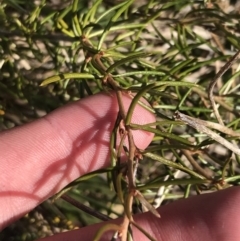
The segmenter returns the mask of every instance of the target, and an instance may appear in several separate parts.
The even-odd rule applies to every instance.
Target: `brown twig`
[[[93,208],[88,207],[72,198],[68,195],[65,194],[61,196],[62,199],[76,207],[85,212],[103,221],[108,221],[112,219],[107,216],[97,211],[92,209]]]
[[[132,193],[134,193],[136,189],[135,178],[134,171],[135,173],[134,163],[138,158],[136,154],[137,153],[137,149],[135,144],[130,126],[125,126],[126,112],[123,104],[122,97],[122,90],[117,82],[113,78],[110,73],[107,72],[107,69],[102,62],[101,58],[104,56],[104,53],[101,51],[97,53],[93,53],[95,52],[91,45],[86,38],[83,38],[83,44],[86,44],[88,50],[87,56],[90,56],[91,62],[94,67],[104,76],[103,80],[103,84],[108,86],[115,91],[117,98],[119,107],[119,111],[120,123],[125,127],[120,129],[122,138],[128,137],[129,150],[128,153],[127,171],[128,189],[128,195],[132,201],[128,201],[127,205],[132,207],[132,202],[133,198]],[[121,236],[122,235],[121,239],[124,241],[127,239],[127,232],[130,220],[129,215],[131,215],[131,207],[129,207],[127,213],[125,212],[124,219],[121,226],[123,228]],[[117,153],[122,150],[123,144],[123,140],[121,140],[121,144]],[[88,51],[93,51],[91,52]]]
[[[115,91],[117,96],[119,107],[119,111],[122,119],[125,120],[126,116],[126,114],[122,99],[122,91],[119,87],[118,83],[112,78],[111,74],[110,74],[106,72],[106,68],[103,64],[100,58],[104,55],[101,51],[100,53],[93,56],[92,61],[93,65],[99,70],[101,74],[105,75],[104,81],[110,85]],[[136,148],[133,137],[132,132],[129,126],[125,126],[128,138],[129,145],[128,170],[128,179],[129,189],[135,189],[135,182],[133,172],[134,174],[134,160],[135,156]]]
[[[204,176],[209,180],[213,179],[212,178],[212,176],[198,164],[192,156],[189,150],[183,149],[181,151],[188,160],[194,169],[200,173],[200,174]]]
[[[232,56],[228,62],[224,65],[216,75],[212,81],[210,83],[208,89],[208,96],[211,103],[212,109],[213,107],[213,111],[218,121],[221,125],[225,125],[224,124],[221,117],[219,113],[216,105],[214,100],[213,93],[214,88],[219,78],[221,78],[224,73],[230,68],[235,61],[236,60],[238,59],[240,54],[240,50],[238,50],[236,54]]]

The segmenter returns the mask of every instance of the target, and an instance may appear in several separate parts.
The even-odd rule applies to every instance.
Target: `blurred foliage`
[[[0,128],[4,130],[32,121],[69,102],[80,99],[106,89],[103,82],[104,76],[90,60],[94,54],[101,53],[104,66],[123,89],[139,92],[151,84],[158,86],[147,90],[144,96],[152,105],[158,119],[156,130],[146,127],[137,127],[147,129],[155,133],[154,141],[144,154],[144,159],[139,165],[137,176],[138,188],[151,203],[165,204],[182,197],[186,198],[190,195],[203,193],[239,184],[240,173],[239,168],[240,159],[205,135],[172,119],[172,115],[178,110],[196,118],[216,122],[207,94],[209,84],[219,70],[239,48],[240,19],[240,4],[236,1],[191,1],[187,0],[113,1],[101,0],[91,1],[61,1],[55,0],[47,1],[3,0],[0,6]],[[4,230],[0,235],[0,240],[32,240],[59,232],[94,223],[97,219],[58,199],[53,204],[48,200],[23,218]],[[122,215],[123,208],[111,186],[112,168],[103,173],[83,177],[73,184],[68,194],[80,202],[113,218]],[[239,64],[235,63],[217,83],[215,90],[215,100],[225,124],[234,130],[238,130],[240,117]],[[239,139],[226,137],[231,140],[239,147]],[[143,209],[138,204],[137,210]]]

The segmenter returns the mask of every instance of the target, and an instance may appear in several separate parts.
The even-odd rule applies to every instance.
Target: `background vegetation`
[[[125,1],[89,0],[61,1],[55,0],[47,1],[3,0],[0,7],[0,130],[12,128],[34,120],[65,104],[111,88],[103,82],[106,73],[110,74],[122,89],[140,93],[150,102],[157,117],[156,129],[146,126],[130,126],[134,128],[146,129],[155,133],[154,141],[143,154],[144,158],[139,164],[136,176],[137,188],[153,206],[164,205],[177,199],[221,189],[233,185],[238,185],[240,180],[239,155],[227,147],[218,143],[208,134],[195,129],[185,123],[172,118],[177,110],[195,118],[217,123],[209,96],[209,85],[221,68],[240,48],[239,42],[240,24],[240,5],[238,1],[154,0],[147,1],[131,0]],[[90,224],[100,220],[96,217],[97,211],[106,215],[99,219],[120,217],[123,212],[123,207],[113,187],[114,180],[113,167],[81,178],[72,184],[67,196],[92,209],[86,213],[61,198],[56,199],[53,203],[49,200],[3,231],[0,235],[0,240],[31,240]],[[240,96],[239,63],[236,62],[218,79],[214,88],[214,100],[224,124],[234,132],[222,134],[222,127],[217,126],[215,132],[234,146],[239,148],[239,135],[237,131],[240,127]],[[136,200],[133,212],[138,212],[146,207]],[[104,70],[94,60],[95,55],[100,55]],[[201,122],[201,126],[213,127],[209,123]],[[122,193],[127,189],[123,180]]]

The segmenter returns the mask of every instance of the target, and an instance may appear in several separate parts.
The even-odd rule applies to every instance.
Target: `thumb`
[[[60,190],[70,182],[82,175],[87,173],[109,165],[109,143],[111,132],[114,126],[118,112],[118,104],[117,99],[114,93],[108,94],[101,93],[70,104],[53,112],[45,117],[21,127],[2,133],[0,137],[0,152],[2,155],[2,159],[0,163],[0,181],[1,185],[0,194],[0,229],[32,209],[37,205]],[[136,106],[132,119],[132,123],[143,124],[155,121],[155,116],[140,106]],[[152,140],[153,134],[141,131],[134,131],[133,133],[136,146],[142,149],[146,148]],[[126,109],[130,104],[132,99],[128,96],[123,94],[123,102]]]
[[[188,240],[195,241],[238,241],[240,236],[239,224],[240,220],[240,206],[239,208],[240,196],[239,187],[234,187],[217,192],[205,194],[199,196],[195,196],[187,199],[181,199],[170,204],[163,206],[158,209],[161,215],[161,218],[157,218],[149,212],[135,215],[134,218],[137,224],[158,241],[184,241]],[[84,240],[86,241],[93,240],[97,232],[106,222],[104,223],[99,223],[75,230],[55,235],[47,238],[41,239],[43,241],[69,241]],[[139,231],[136,227],[132,226],[133,240],[144,241],[149,240],[144,234]],[[114,231],[109,231],[100,239],[103,241],[111,240]],[[122,219],[117,219],[108,222],[114,223],[119,225],[122,223]]]

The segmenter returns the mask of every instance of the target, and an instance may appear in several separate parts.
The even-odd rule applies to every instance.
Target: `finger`
[[[57,192],[70,182],[82,175],[100,168],[106,167],[109,163],[109,140],[118,112],[118,104],[115,94],[105,94],[101,93],[74,103],[59,109],[39,120],[18,128],[2,133],[0,137],[0,151],[1,155],[0,170],[0,181],[1,185],[0,194],[0,229],[11,221],[24,214],[49,197]],[[132,122],[142,124],[156,121],[155,117],[141,106],[137,106],[134,112]],[[151,142],[153,135],[149,133],[141,131],[134,131],[134,139],[138,147],[143,149]],[[123,95],[123,100],[125,107],[129,106],[131,100],[127,95]]]
[[[161,214],[161,218],[157,218],[150,213],[146,213],[135,216],[134,220],[158,241],[184,241],[188,240],[195,241],[230,241],[238,241],[240,236],[240,231],[239,227],[240,219],[240,209],[239,205],[240,199],[240,191],[239,187],[232,188],[214,193],[197,196],[187,199],[183,199],[162,207],[158,209]],[[64,233],[43,239],[40,241],[75,241],[80,240],[88,241],[93,240],[95,234],[98,229],[106,223],[101,223],[77,230]],[[134,240],[143,241],[149,240],[140,231],[133,227],[133,234]],[[113,232],[108,232],[100,241],[107,241],[112,239]],[[114,220],[114,222],[120,224],[121,220]]]

